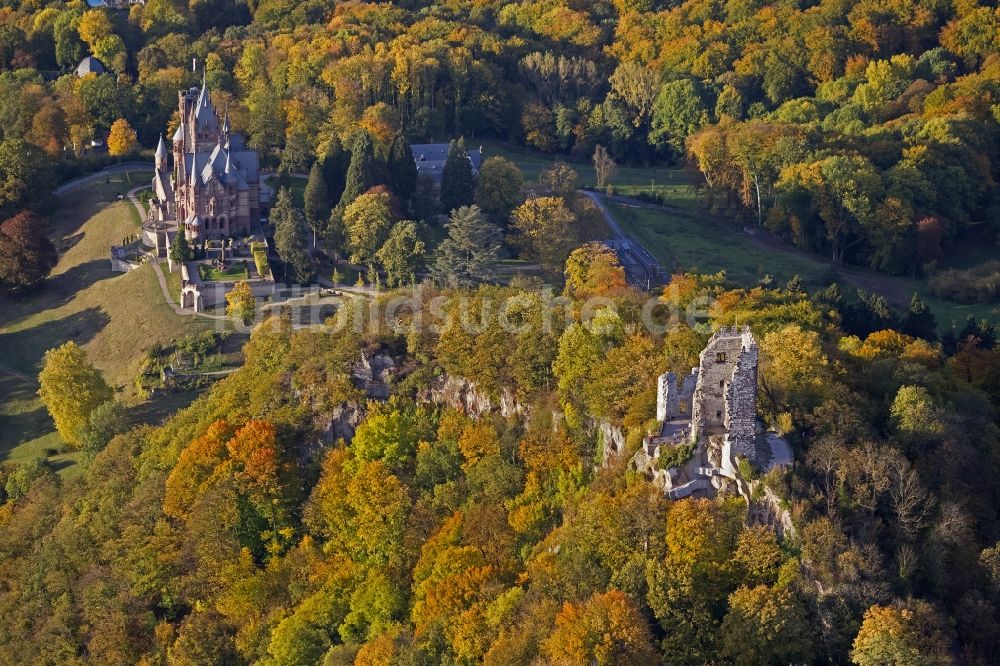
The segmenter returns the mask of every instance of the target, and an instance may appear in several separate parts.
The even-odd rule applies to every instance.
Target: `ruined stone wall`
[[[683,377],[679,383],[674,373],[668,372],[659,376],[657,384],[657,420],[662,422],[678,418],[690,418],[692,410],[692,400],[699,373],[698,368],[693,368],[691,374]]]
[[[734,454],[753,459],[756,454],[755,442],[756,438],[756,411],[758,347],[751,333],[747,331],[740,336],[741,347],[736,367],[726,389],[725,406],[725,425]]]
[[[700,370],[694,395],[692,411],[692,434],[696,437],[704,433],[719,432],[726,427],[727,405],[727,395],[745,343],[743,329],[723,328],[714,334],[700,355]]]

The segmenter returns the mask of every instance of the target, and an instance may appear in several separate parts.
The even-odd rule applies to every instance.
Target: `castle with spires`
[[[242,135],[232,131],[227,110],[221,123],[210,99],[207,84],[203,79],[202,87],[179,91],[179,111],[181,122],[172,138],[172,166],[162,134],[155,155],[155,169],[152,184],[153,193],[146,226],[146,235],[151,237],[159,255],[165,255],[175,234],[183,232],[192,244],[231,237],[250,236],[257,229],[263,204],[257,152],[246,147]]]

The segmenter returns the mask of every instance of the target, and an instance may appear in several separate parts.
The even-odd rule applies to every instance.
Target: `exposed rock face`
[[[462,411],[471,417],[479,418],[497,410],[503,417],[518,416],[527,416],[527,408],[518,401],[513,393],[505,389],[496,405],[490,396],[481,391],[470,381],[461,377],[446,376],[434,382],[430,387],[420,392],[418,399],[422,401],[443,404]]]
[[[591,423],[590,426],[597,429],[599,433],[598,435],[603,443],[603,453],[601,462],[602,466],[607,464],[610,458],[614,456],[623,454],[625,449],[625,438],[621,427],[613,425],[609,422],[605,420],[600,420]]]
[[[344,403],[333,410],[327,419],[326,425],[323,431],[323,438],[325,443],[332,443],[341,438],[350,443],[357,428],[364,416],[364,408],[356,403]]]
[[[795,531],[790,512],[782,506],[780,498],[772,492],[769,488],[765,488],[763,496],[750,503],[747,519],[748,524],[760,524],[772,527],[780,539],[786,535],[794,537]]]
[[[391,382],[396,373],[396,364],[393,358],[385,354],[368,355],[362,351],[360,360],[353,365],[352,372],[352,379],[356,386],[366,392],[370,397],[382,400],[388,399],[391,393]]]

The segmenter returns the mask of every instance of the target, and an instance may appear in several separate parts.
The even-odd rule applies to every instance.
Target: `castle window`
[[[716,362],[721,363],[727,362],[726,361],[727,357],[725,352],[718,352],[716,356]]]
[[[725,382],[724,380],[720,380],[719,384],[720,388],[724,387]]]
[[[721,410],[717,410],[716,413],[716,418],[720,418],[722,417],[722,413]]]

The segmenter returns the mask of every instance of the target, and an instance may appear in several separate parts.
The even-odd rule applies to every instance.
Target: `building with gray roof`
[[[428,176],[438,184],[442,181],[444,166],[447,160],[450,143],[441,143],[439,144],[415,144],[411,145],[418,176]],[[466,151],[469,157],[472,168],[473,175],[478,175],[479,170],[482,163],[482,147]]]
[[[172,167],[168,162],[167,146],[161,135],[156,152],[153,182],[154,198],[150,212],[151,223],[183,230],[190,242],[200,243],[206,240],[250,235],[259,220],[262,203],[258,155],[254,150],[246,148],[242,136],[232,131],[227,111],[221,123],[211,102],[207,85],[203,82],[202,87],[179,91],[180,124],[172,137]]]
[[[89,74],[94,74],[99,75],[106,72],[106,67],[98,58],[89,55],[82,59],[76,68],[75,73],[77,77],[83,77]]]

